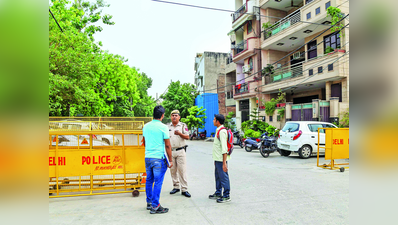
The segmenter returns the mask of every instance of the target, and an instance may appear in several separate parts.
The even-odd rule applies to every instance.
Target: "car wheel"
[[[245,146],[245,150],[248,152],[251,152],[252,150],[252,148],[247,146]]]
[[[307,145],[304,145],[298,152],[300,157],[304,159],[306,159],[310,157],[312,153],[312,149],[311,146]]]
[[[265,158],[267,158],[269,155],[270,154],[269,151],[266,151],[264,146],[262,146],[259,150],[261,155]]]

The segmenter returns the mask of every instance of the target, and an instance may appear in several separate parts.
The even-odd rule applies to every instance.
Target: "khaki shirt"
[[[189,134],[189,131],[187,125],[184,123],[180,122],[174,127],[175,126],[171,123],[168,124],[170,140],[172,149],[174,149],[182,147],[186,145],[185,143],[185,139],[184,139],[178,135],[176,135],[174,134],[174,130],[179,130],[181,133],[190,135]]]

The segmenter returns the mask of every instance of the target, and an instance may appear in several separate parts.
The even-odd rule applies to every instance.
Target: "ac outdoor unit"
[[[249,66],[247,65],[243,66],[242,69],[243,73],[247,73],[250,72]]]
[[[293,59],[297,59],[302,58],[301,53],[299,52],[297,52],[293,54]]]

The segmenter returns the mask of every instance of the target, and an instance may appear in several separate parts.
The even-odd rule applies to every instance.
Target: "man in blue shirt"
[[[169,209],[161,206],[159,202],[160,195],[165,173],[167,170],[167,165],[170,169],[173,165],[172,158],[172,154],[168,127],[161,122],[164,117],[165,109],[159,105],[154,108],[153,116],[154,120],[146,124],[143,129],[143,141],[145,148],[145,161],[147,177],[146,182],[147,210],[150,210],[150,214],[163,213],[167,213]],[[169,166],[167,163],[166,152],[169,160]]]

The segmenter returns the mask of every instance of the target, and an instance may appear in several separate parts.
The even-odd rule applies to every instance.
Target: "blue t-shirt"
[[[146,124],[145,125],[143,129],[143,135],[145,139],[145,158],[153,158],[160,159],[164,158],[165,150],[165,144],[164,139],[169,139],[169,132],[168,127],[158,120],[152,120],[152,121]]]

